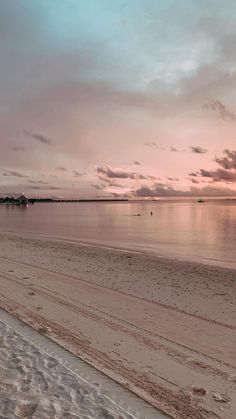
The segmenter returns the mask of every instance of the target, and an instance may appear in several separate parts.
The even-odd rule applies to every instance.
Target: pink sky
[[[173,1],[131,0],[127,3],[122,0],[85,2],[81,0],[62,1],[38,0],[20,3],[3,0],[0,5],[0,22],[1,32],[0,51],[3,65],[0,71],[1,100],[0,105],[0,194],[23,193],[29,196],[51,196],[77,198],[120,196],[139,197],[230,195],[236,194],[236,107],[234,91],[236,75],[236,57],[234,52],[236,7],[235,2],[228,0],[226,5],[218,1]]]

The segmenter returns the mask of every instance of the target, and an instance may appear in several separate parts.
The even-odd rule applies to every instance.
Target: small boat
[[[200,203],[204,203],[205,201],[202,199],[200,199],[196,202]]]

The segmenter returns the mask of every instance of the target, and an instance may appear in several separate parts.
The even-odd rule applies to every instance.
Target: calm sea
[[[151,254],[232,267],[236,268],[236,200],[210,200],[201,204],[193,201],[186,201],[126,202],[116,203],[65,203],[37,204],[24,208],[13,206],[6,206],[0,205],[0,230],[5,231],[31,233],[38,236],[49,236],[81,242],[99,244],[124,249],[146,252]],[[149,215],[152,210],[153,216]]]

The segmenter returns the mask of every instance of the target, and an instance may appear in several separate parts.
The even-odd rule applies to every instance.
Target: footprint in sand
[[[200,387],[192,387],[192,394],[195,396],[205,396],[206,394],[206,390],[204,388]]]
[[[39,371],[35,371],[37,372],[34,372],[32,377],[31,384],[33,387],[38,392],[44,392],[48,391],[48,384],[44,377],[43,373]]]
[[[0,397],[0,414],[1,414],[3,418],[11,418],[12,416],[12,412],[16,411],[15,410],[16,404],[16,400],[12,400],[8,398],[2,397]]]
[[[38,403],[37,402],[25,401],[21,401],[19,405],[17,405],[15,409],[15,413],[16,417],[23,418],[30,418],[35,412],[37,408]]]
[[[47,368],[55,368],[57,366],[58,362],[53,358],[47,358],[45,361],[44,366]]]

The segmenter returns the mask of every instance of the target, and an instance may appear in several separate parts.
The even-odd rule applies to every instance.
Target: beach
[[[236,270],[152,256],[143,253],[118,250],[99,246],[85,245],[68,240],[58,240],[29,234],[1,233],[0,266],[0,306],[38,331],[63,347],[136,394],[156,408],[177,419],[196,419],[213,418],[232,419],[236,417],[236,280]]]
[[[12,419],[18,418],[49,419],[53,418],[58,419],[71,418],[91,419],[95,418],[104,419],[140,419],[144,418],[157,419],[157,413],[154,409],[126,389],[123,388],[54,342],[2,310],[0,310],[0,412],[1,418]],[[164,415],[160,413],[158,419],[166,419]]]

